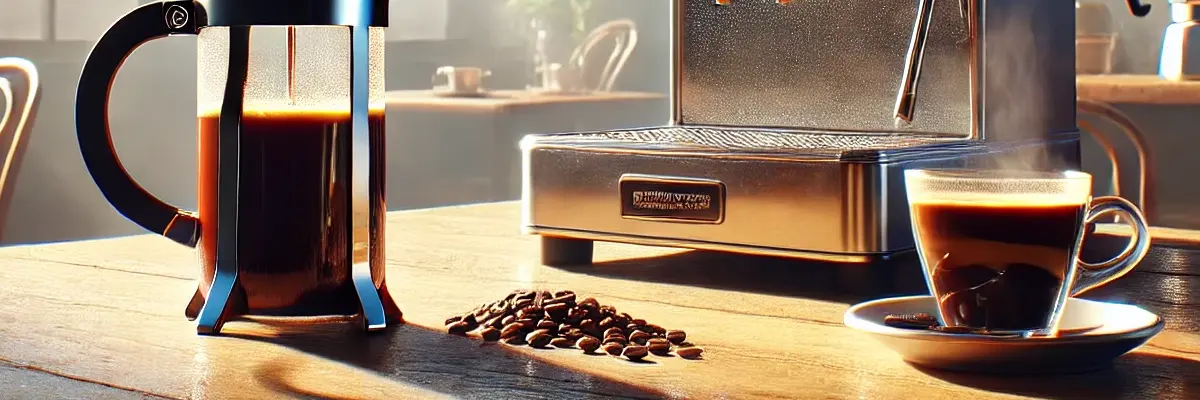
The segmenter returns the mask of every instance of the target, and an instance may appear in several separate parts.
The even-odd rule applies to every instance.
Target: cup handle
[[[196,214],[171,205],[150,194],[131,177],[118,158],[109,128],[108,113],[110,92],[118,70],[129,56],[141,45],[149,41],[174,35],[196,35],[207,23],[205,11],[200,3],[191,0],[156,2],[145,4],[122,17],[106,31],[96,43],[86,59],[78,84],[75,101],[75,126],[81,154],[87,170],[105,198],[123,216],[142,227],[190,247],[195,247],[199,239],[200,222]]]
[[[1144,258],[1150,247],[1150,235],[1143,215],[1137,207],[1126,199],[1114,196],[1106,196],[1092,199],[1084,224],[1088,224],[1105,215],[1115,213],[1127,217],[1120,219],[1133,228],[1133,235],[1129,243],[1121,253],[1106,261],[1095,264],[1077,260],[1079,267],[1071,291],[1070,296],[1074,297],[1121,277],[1130,271]]]

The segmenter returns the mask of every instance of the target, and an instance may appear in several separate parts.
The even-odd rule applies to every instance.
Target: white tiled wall
[[[104,33],[119,18],[135,8],[141,3],[137,0],[53,0],[55,4],[54,11],[54,40],[59,41],[94,41]]]
[[[48,38],[48,31],[47,16],[49,12],[48,0],[2,0],[0,4],[0,40],[44,40]]]
[[[444,40],[446,37],[449,8],[448,0],[391,0],[389,7],[389,26],[386,37],[388,41],[439,40]]]

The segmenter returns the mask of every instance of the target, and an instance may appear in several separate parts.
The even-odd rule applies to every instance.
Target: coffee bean
[[[681,330],[672,330],[667,332],[666,338],[670,343],[674,344],[678,344],[682,342],[686,339],[686,333]]]
[[[558,324],[551,320],[547,319],[541,319],[536,325],[536,329],[542,329],[547,330],[553,332],[557,332]]]
[[[577,340],[582,337],[587,336],[583,332],[576,328],[569,328],[565,331],[560,329],[560,333],[562,336],[572,340]]]
[[[646,346],[650,352],[656,355],[665,356],[669,354],[671,350],[671,345],[668,343],[651,343]]]
[[[636,325],[636,324],[631,323],[626,325],[626,329],[629,333],[630,332],[640,329],[640,325]]]
[[[653,324],[648,324],[644,326],[648,332],[653,334],[662,335],[666,334],[666,330],[660,326]]]
[[[555,318],[560,319],[565,318],[569,310],[569,305],[562,303],[558,303],[545,306],[544,311],[546,314]]]
[[[703,349],[699,347],[686,347],[682,348],[676,348],[675,353],[682,358],[689,359],[696,359],[700,357],[703,352]]]
[[[503,343],[510,345],[521,345],[526,343],[524,336],[520,335],[516,335],[514,336],[500,339]]]
[[[604,343],[608,343],[615,342],[624,345],[628,344],[628,342],[624,337],[620,336],[608,336],[610,337],[605,337],[603,341]]]
[[[610,355],[615,356],[620,356],[624,348],[622,344],[614,342],[608,342],[610,343],[605,343],[602,347],[605,352]]]
[[[513,307],[514,309],[519,310],[523,309],[532,305],[534,301],[531,299],[521,299],[514,302]]]
[[[499,340],[501,336],[501,330],[491,327],[487,327],[479,333],[484,341],[491,342]]]
[[[683,341],[685,342],[678,343],[676,347],[681,348],[694,347],[694,343],[693,345],[691,342]]]
[[[568,313],[566,320],[572,323],[577,323],[583,320],[587,315],[587,311],[583,309],[577,307],[571,309]]]
[[[562,290],[554,292],[554,297],[560,297],[568,295],[574,295],[574,292],[570,290]]]
[[[445,325],[449,325],[453,324],[462,320],[462,316],[455,316],[445,320]]]
[[[537,324],[536,320],[532,319],[517,319],[514,323],[520,323],[525,331],[531,331],[536,329]]]
[[[578,302],[577,305],[582,308],[592,308],[594,309],[600,307],[598,302],[595,298],[588,297],[583,300]]]
[[[594,333],[597,329],[595,324],[591,319],[586,319],[581,321],[578,327],[585,333],[592,334],[595,336],[601,336]]]
[[[663,345],[670,345],[670,343],[668,340],[661,338],[653,338],[649,340],[648,339],[647,345],[652,345],[656,344]]]
[[[637,325],[639,327],[645,326],[647,324],[646,320],[642,319],[634,319],[629,323]]]
[[[616,309],[611,306],[603,305],[599,307],[599,312],[600,312],[602,316],[608,317],[616,314]]]
[[[603,333],[603,336],[607,337],[609,336],[618,335],[624,337],[625,335],[623,331],[619,328],[613,327],[614,328],[610,328],[606,329]]]
[[[598,325],[599,328],[604,329],[610,328],[614,326],[615,325],[615,321],[614,319],[610,317],[605,317],[607,318],[602,319]]]
[[[528,334],[525,338],[530,347],[539,348],[545,347],[553,338],[547,330],[540,329]]]
[[[551,299],[545,302],[547,304],[567,304],[568,306],[572,306],[575,304],[576,296],[572,293],[568,293],[570,294],[556,295]]]
[[[648,353],[648,348],[645,346],[632,345],[624,348],[621,355],[631,360],[637,361],[643,359]]]
[[[532,319],[536,320],[542,318],[544,314],[544,310],[540,307],[536,306],[528,306],[519,310],[516,314],[518,319]]]
[[[933,330],[944,333],[959,334],[969,333],[973,333],[973,329],[968,327],[956,326],[931,326],[927,329]]]
[[[470,331],[471,329],[470,325],[464,321],[459,321],[449,325],[447,328],[449,333],[457,335],[463,335]]]
[[[622,315],[615,315],[611,317],[613,321],[613,326],[619,327],[623,327],[629,324],[630,320]]]
[[[629,335],[629,341],[639,344],[645,344],[652,336],[644,331],[636,330]]]
[[[561,348],[568,348],[573,346],[574,342],[569,339],[562,337],[558,337],[552,339],[549,344],[554,347]]]
[[[504,326],[508,325],[515,321],[516,319],[515,315],[507,315],[502,318],[501,319],[500,323]]]
[[[601,345],[601,342],[597,339],[593,337],[589,336],[581,336],[576,342],[576,346],[580,349],[585,353],[591,353],[598,349]]]
[[[515,322],[505,326],[501,331],[501,338],[509,338],[515,336],[520,336],[525,329],[523,324]]]
[[[939,325],[936,318],[927,313],[917,313],[913,314],[891,314],[884,317],[884,324],[892,327],[912,329],[925,329]]]

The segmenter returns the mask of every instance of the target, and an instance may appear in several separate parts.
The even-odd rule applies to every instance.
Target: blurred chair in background
[[[0,228],[2,228],[9,208],[18,171],[24,151],[29,139],[39,103],[41,90],[39,75],[33,63],[23,58],[9,57],[0,57],[0,94],[4,102],[3,114],[0,114],[0,151],[3,151],[3,162],[0,166]]]
[[[1122,197],[1136,204],[1142,211],[1148,224],[1154,224],[1154,212],[1156,184],[1156,177],[1151,160],[1150,147],[1143,132],[1128,116],[1106,103],[1081,98],[1076,100],[1079,116],[1092,115],[1117,127],[1123,134],[1124,138],[1134,146],[1138,162],[1138,180],[1135,187],[1136,192],[1126,191],[1130,185],[1121,186],[1122,167],[1114,140],[1106,135],[1106,131],[1099,129],[1092,123],[1082,118],[1078,118],[1077,123],[1081,131],[1088,133],[1102,146],[1112,164],[1112,184],[1114,195]]]
[[[636,25],[630,19],[620,19],[607,22],[592,30],[584,40],[573,52],[567,65],[579,69],[588,89],[596,91],[611,91],[619,74],[635,48],[638,40]],[[606,58],[598,58],[604,54],[593,54],[593,50],[606,48],[608,46],[596,47],[611,41],[611,51]]]

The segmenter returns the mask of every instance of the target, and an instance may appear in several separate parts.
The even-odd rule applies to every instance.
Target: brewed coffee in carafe
[[[197,321],[200,333],[218,332],[226,319],[242,314],[295,317],[360,314],[368,329],[378,329],[401,316],[387,291],[384,276],[385,203],[384,194],[384,31],[387,1],[315,0],[300,1],[266,0],[151,3],[132,12],[112,27],[92,51],[80,81],[77,126],[83,156],[97,185],[118,211],[143,227],[200,250],[200,285],[186,313]],[[178,33],[198,35],[198,209],[195,214],[166,204],[141,189],[124,171],[114,153],[104,117],[109,82],[121,60],[143,40]],[[348,8],[362,11],[357,16],[344,12]]]

